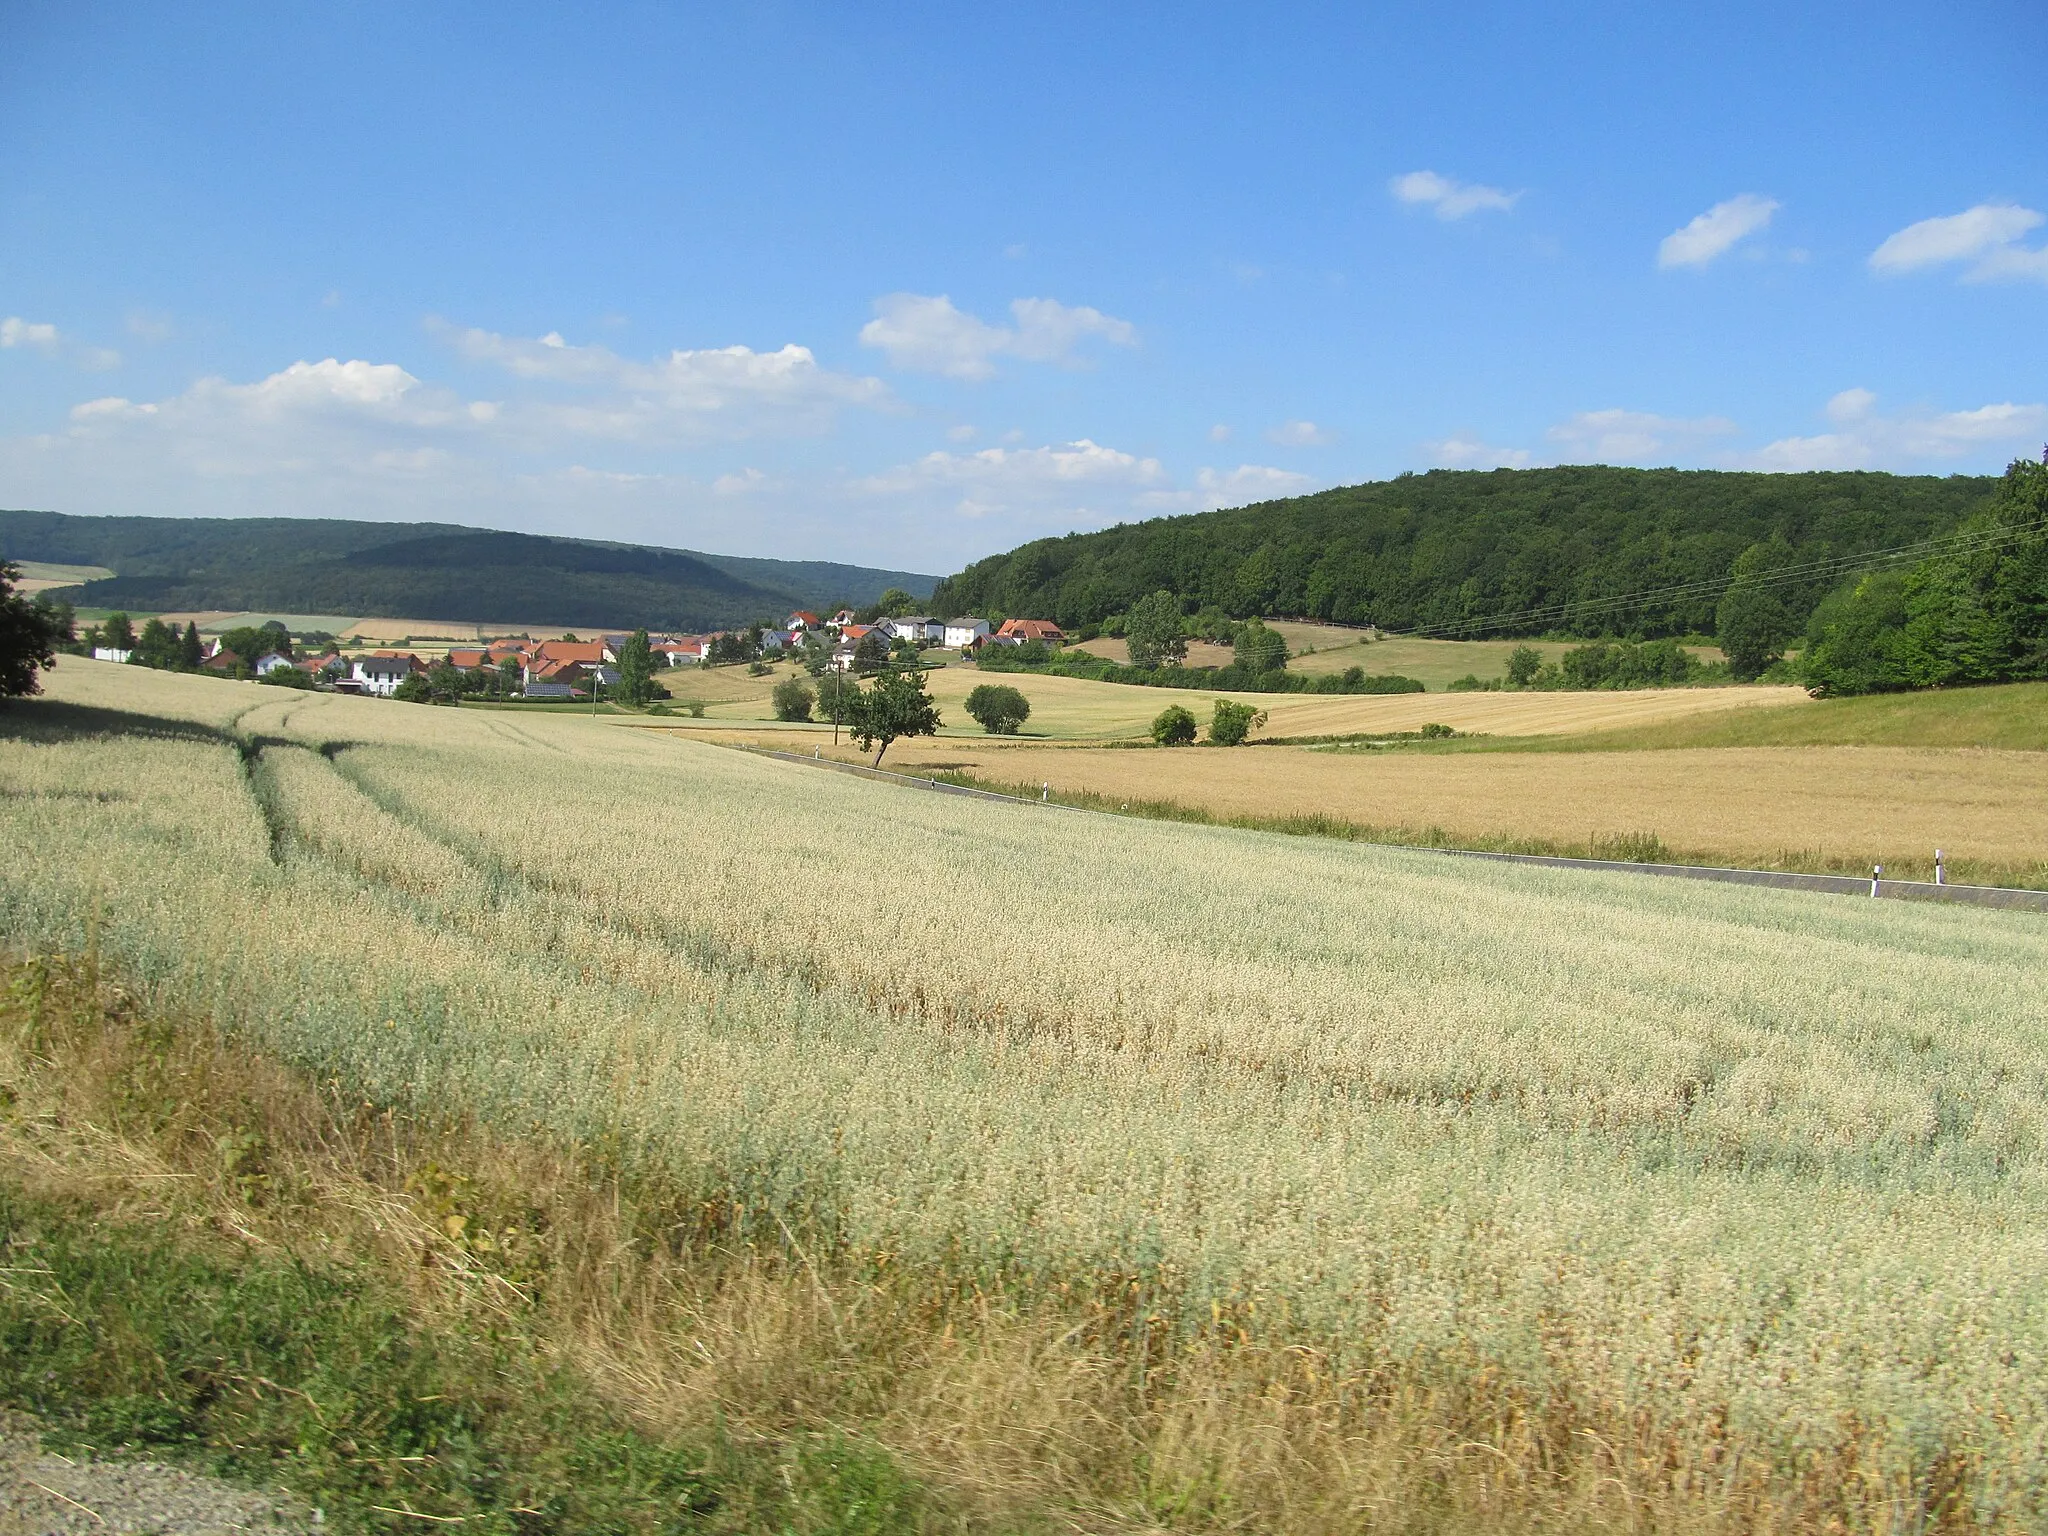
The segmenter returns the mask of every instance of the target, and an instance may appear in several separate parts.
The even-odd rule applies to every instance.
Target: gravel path
[[[142,1461],[73,1459],[42,1451],[34,1422],[17,1415],[0,1415],[0,1536],[225,1536],[231,1533],[319,1532],[321,1528],[302,1507],[175,1468]]]

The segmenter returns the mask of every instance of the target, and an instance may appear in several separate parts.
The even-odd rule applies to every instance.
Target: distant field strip
[[[1955,1488],[1971,1516],[2020,1528],[2048,1521],[2048,925],[2035,917],[1563,871],[917,794],[586,720],[412,707],[64,662],[43,700],[0,715],[0,911],[9,943],[96,951],[165,1002],[200,1007],[350,1092],[594,1146],[675,1188],[676,1211],[725,1235],[1010,1306],[1087,1307],[1118,1318],[1139,1376],[1204,1340],[1270,1339],[1366,1402],[1434,1384],[1518,1415],[1560,1415],[1626,1441],[1629,1467],[1678,1467],[1908,1514]],[[1431,774],[1466,760],[1412,758]]]
[[[993,681],[1017,687],[1032,705],[1025,737],[1092,741],[1141,738],[1158,712],[1176,703],[1205,717],[1218,697],[1235,698],[1269,712],[1268,737],[1413,730],[1432,720],[1463,730],[1503,736],[1559,735],[1646,726],[1696,715],[1755,709],[1802,709],[1813,702],[1797,688],[1719,688],[1503,694],[1311,695],[1234,693],[1154,688],[1045,675],[981,673],[969,666],[948,666],[927,674],[928,689],[940,706],[948,735],[983,735],[964,710],[964,699],[976,685]],[[773,679],[749,679],[735,670],[716,685],[686,677],[669,680],[677,696],[714,698],[707,724],[772,720],[768,698]]]
[[[2037,884],[2048,878],[2048,753],[1831,747],[1682,750],[1630,753],[1458,753],[1329,751],[1287,747],[1109,751],[933,742],[900,745],[891,764],[906,773],[934,763],[1000,784],[1052,784],[1057,790],[1197,807],[1220,817],[1324,817],[1378,828],[1439,829],[1452,843],[1478,847],[1503,836],[1576,844],[1652,832],[1671,850],[1720,862],[1771,866],[1788,851],[1831,856],[1864,868],[1878,861],[1930,875],[1933,850],[1982,866],[1983,884]]]

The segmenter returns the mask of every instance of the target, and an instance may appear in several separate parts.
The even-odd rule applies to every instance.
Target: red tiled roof
[[[1063,640],[1063,632],[1053,622],[1031,619],[1010,619],[1004,623],[998,633],[1006,637],[1013,637],[1023,640]]]

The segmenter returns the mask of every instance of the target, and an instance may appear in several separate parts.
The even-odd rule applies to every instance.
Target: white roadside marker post
[[[1873,871],[1870,893],[1871,897],[1875,898],[1879,896],[1879,888],[1882,872],[1882,865],[1875,865]]]
[[[1935,885],[1940,886],[1945,884],[1945,876],[1942,850],[1938,849],[1935,852]]]
[[[1042,803],[1049,803],[1049,781],[1042,781]]]

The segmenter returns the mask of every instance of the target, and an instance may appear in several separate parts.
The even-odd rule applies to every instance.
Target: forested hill
[[[0,558],[105,567],[116,574],[65,593],[81,605],[145,612],[216,610],[501,622],[694,630],[783,617],[794,607],[816,607],[829,601],[872,602],[893,585],[921,599],[932,590],[932,576],[819,562],[723,557],[680,550],[478,530],[454,526],[303,519],[205,519],[71,516],[46,512],[0,511]]]
[[[974,611],[1052,618],[1067,629],[1100,621],[1157,589],[1175,592],[1190,610],[1214,606],[1235,617],[1290,614],[1410,630],[1727,578],[1739,558],[1774,568],[1901,545],[1946,532],[1992,497],[1995,477],[1904,477],[1864,472],[1783,474],[1573,467],[1535,470],[1435,471],[1235,509],[1168,518],[1037,542],[981,561],[939,583],[933,606],[941,613]],[[1666,635],[1715,631],[1716,590],[1497,629],[1496,634],[1548,630]],[[1834,581],[1780,592],[1800,622]]]

